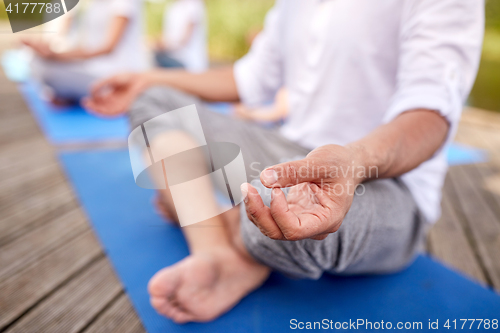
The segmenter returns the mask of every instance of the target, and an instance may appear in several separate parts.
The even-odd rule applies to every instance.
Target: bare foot
[[[66,99],[60,97],[54,96],[53,95],[50,99],[50,102],[54,105],[58,107],[64,107],[71,106],[77,104],[74,100]]]
[[[234,307],[241,299],[261,285],[269,275],[269,268],[247,259],[230,247],[224,247],[210,252],[193,254],[179,262],[156,273],[150,281],[148,287],[151,298],[151,303],[157,312],[169,318],[178,323],[211,321]]]

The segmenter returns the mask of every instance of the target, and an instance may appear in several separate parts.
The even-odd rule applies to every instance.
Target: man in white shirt
[[[78,29],[75,44],[67,50],[53,50],[52,45],[34,40],[26,40],[25,43],[33,49],[37,56],[33,63],[34,78],[39,81],[53,93],[53,102],[78,100],[89,93],[91,84],[97,80],[124,71],[145,71],[148,67],[146,51],[142,42],[142,0],[94,0],[78,6],[79,13],[74,18]]]
[[[151,301],[156,310],[178,322],[210,320],[225,312],[265,280],[270,268],[300,278],[318,278],[324,273],[383,273],[396,271],[410,264],[423,241],[426,228],[439,218],[441,189],[447,167],[443,150],[455,133],[463,104],[474,81],[479,61],[484,23],[483,2],[475,0],[316,0],[278,1],[267,17],[264,31],[256,39],[249,53],[231,68],[214,70],[199,74],[166,71],[113,77],[98,84],[86,106],[105,114],[117,114],[131,107],[131,120],[135,126],[163,112],[196,102],[209,141],[228,141],[240,144],[248,170],[263,172],[248,175],[252,182],[241,187],[246,198],[242,216],[228,214],[209,221],[220,228],[182,228],[192,251],[189,257],[157,273],[150,282]],[[270,100],[282,85],[288,88],[289,118],[279,132],[211,113],[200,100],[242,101],[251,106]],[[164,126],[188,131],[188,124],[175,123]],[[149,88],[154,85],[165,85],[171,88]]]
[[[193,72],[200,72],[206,70],[208,66],[208,60],[206,42],[206,12],[203,0],[176,0],[166,7],[163,22],[163,28],[161,44],[161,49],[156,57],[159,64],[163,67],[178,67],[172,65],[170,58],[179,63],[187,70]]]

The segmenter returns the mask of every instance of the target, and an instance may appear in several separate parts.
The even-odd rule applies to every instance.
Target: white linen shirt
[[[179,61],[185,66],[186,70],[193,72],[200,72],[208,69],[208,59],[206,41],[206,12],[203,0],[176,0],[171,5],[166,7],[164,15],[163,35],[168,45],[175,48],[168,54],[173,58]],[[191,23],[195,25],[190,38],[185,45],[179,46],[180,43]]]
[[[479,63],[484,26],[484,2],[480,0],[287,0],[278,2],[267,15],[264,30],[255,40],[249,53],[235,64],[234,73],[240,97],[246,105],[257,105],[270,101],[281,86],[287,87],[289,95],[289,116],[281,130],[285,137],[311,149],[328,144],[344,145],[362,138],[382,124],[389,122],[403,112],[419,108],[436,110],[448,120],[451,126],[446,146],[454,135],[461,113],[462,108],[474,81]],[[432,158],[401,177],[411,192],[420,210],[429,222],[435,222],[440,216],[441,190],[447,169],[444,150],[440,149]]]
[[[146,50],[142,36],[142,0],[95,0],[88,3],[84,10],[80,29],[82,34],[80,43],[82,48],[89,51],[99,49],[107,42],[110,25],[114,17],[126,17],[129,21],[121,38],[116,46],[111,53],[89,59],[82,63],[82,70],[95,77],[103,77],[126,71],[144,71],[149,67]]]

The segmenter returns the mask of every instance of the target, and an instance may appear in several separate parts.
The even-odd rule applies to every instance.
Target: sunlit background
[[[208,16],[208,30],[209,52],[212,62],[219,62],[234,61],[246,53],[249,47],[249,41],[262,27],[265,14],[273,5],[274,0],[206,0]],[[476,82],[469,99],[469,105],[500,112],[500,0],[486,0],[486,28],[481,65],[479,71]],[[168,4],[168,0],[147,1],[145,12],[148,36],[159,36],[164,6]]]
[[[206,0],[208,16],[208,30],[209,52],[212,62],[234,61],[246,53],[249,47],[249,39],[261,29],[266,11],[273,6],[274,0]],[[481,64],[475,85],[468,100],[470,105],[494,111],[500,111],[500,0],[486,0],[486,29]],[[154,36],[160,33],[163,8],[170,1],[159,0],[155,1],[147,1],[145,14],[147,25],[147,32],[149,36]]]
[[[236,60],[247,52],[252,38],[262,27],[265,14],[273,5],[274,0],[206,0],[208,20],[208,32],[209,52],[212,63],[229,62]],[[500,111],[500,0],[486,0],[486,30],[481,64],[477,79],[469,100],[470,105],[490,110]],[[150,0],[145,2],[144,12],[147,37],[151,39],[159,35],[161,31],[161,25],[164,7],[172,0]],[[3,2],[0,2],[0,20],[6,20],[6,14]]]
[[[0,1],[0,181],[0,332],[91,332],[107,330],[117,332],[144,332],[143,325],[166,325],[149,305],[146,283],[157,270],[188,254],[180,231],[165,221],[156,207],[155,192],[141,189],[134,184],[127,145],[129,125],[126,117],[104,119],[88,113],[78,105],[57,106],[41,98],[29,76],[29,57],[21,58],[24,50],[19,38],[51,38],[56,31],[48,24],[15,34],[11,32],[3,1]],[[403,312],[416,318],[420,311],[451,313],[457,309],[481,311],[493,308],[481,298],[486,294],[499,304],[500,300],[489,289],[500,292],[500,111],[500,0],[486,0],[486,31],[479,75],[467,104],[477,108],[465,108],[453,142],[445,152],[451,166],[443,190],[443,216],[429,231],[425,251],[434,263],[424,267],[420,264],[407,275],[388,276],[386,287],[378,288],[371,282],[361,289],[364,279],[331,280],[328,285],[308,281],[296,288],[293,280],[273,280],[245,303],[253,308],[224,316],[222,323],[244,324],[264,329],[273,313],[260,305],[265,303],[285,315],[289,311],[307,316],[300,308],[310,311],[334,309],[345,316],[351,312],[337,306],[349,304],[348,297],[353,297],[353,311],[379,311],[394,316]],[[265,15],[275,0],[205,0],[208,20],[208,40],[210,63],[213,67],[234,62],[248,51],[252,39],[262,28]],[[151,47],[160,36],[165,6],[174,0],[144,0],[144,39]],[[236,106],[211,104],[214,111],[236,116]],[[11,79],[7,74],[9,67],[27,81]],[[461,274],[487,288],[460,281]],[[444,274],[441,264],[455,271]],[[79,0],[83,5],[102,0]],[[4,55],[10,55],[13,65],[4,61]],[[321,295],[326,303],[314,302]],[[499,313],[499,305],[493,309],[495,316]],[[454,318],[486,318],[482,316],[465,317]]]

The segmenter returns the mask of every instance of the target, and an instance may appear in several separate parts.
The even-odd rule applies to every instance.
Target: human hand
[[[22,39],[21,42],[25,45],[29,47],[39,56],[46,59],[51,59],[54,55],[55,53],[51,50],[49,45],[47,43],[30,39]]]
[[[251,116],[252,110],[248,109],[245,105],[241,103],[238,103],[233,105],[233,113],[235,117],[246,120],[252,120],[252,114]]]
[[[275,97],[275,108],[280,115],[284,118],[287,116],[289,107],[288,100],[288,93],[287,89],[283,87],[278,92]]]
[[[90,96],[84,98],[82,105],[88,110],[103,116],[117,116],[127,112],[130,106],[134,101],[149,85],[149,81],[146,73],[122,73],[99,81],[92,86]]]
[[[339,229],[345,216],[350,208],[356,187],[363,180],[361,171],[365,170],[361,163],[357,148],[346,147],[335,145],[327,145],[318,148],[309,153],[304,159],[280,164],[266,169],[262,172],[260,177],[264,186],[272,189],[272,197],[270,207],[265,206],[260,195],[256,189],[249,184],[242,184],[242,190],[245,201],[247,216],[261,231],[265,235],[272,239],[281,240],[299,240],[309,238],[320,240],[326,238],[328,234],[335,232]],[[291,187],[287,196],[281,191],[281,187]]]
[[[61,61],[72,61],[87,59],[90,55],[81,49],[75,49],[63,52],[55,52],[50,48],[49,44],[44,42],[36,41],[29,39],[23,39],[22,42],[25,45],[31,48],[39,57],[50,60]]]

